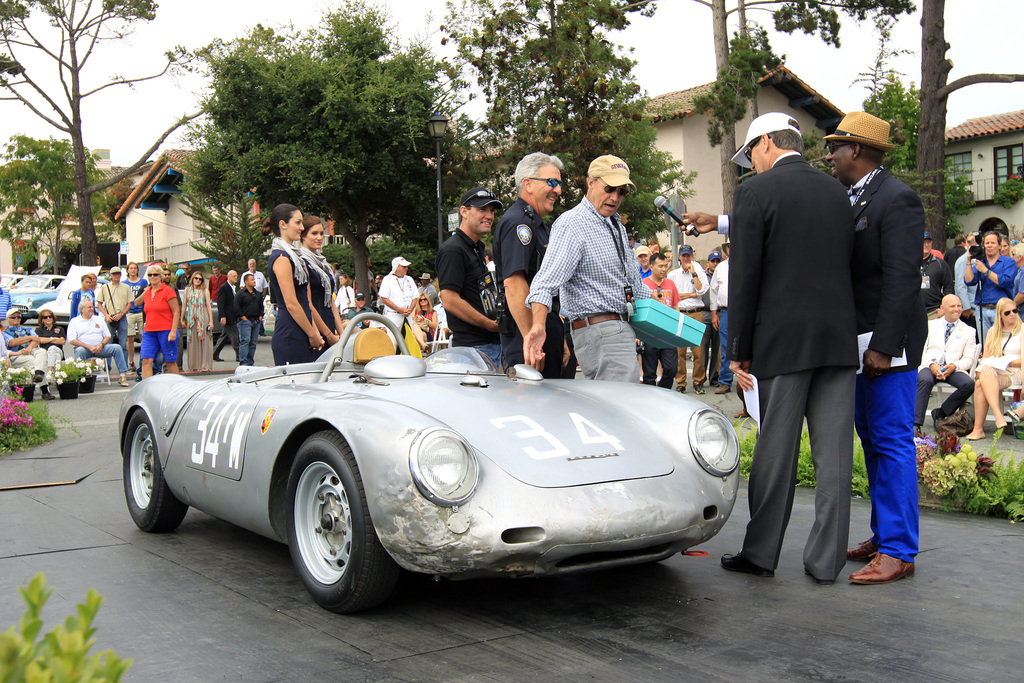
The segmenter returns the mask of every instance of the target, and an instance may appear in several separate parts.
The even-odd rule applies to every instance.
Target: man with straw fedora
[[[871,560],[869,564],[849,577],[854,584],[886,584],[913,574],[918,546],[918,496],[916,454],[913,440],[916,376],[927,332],[919,267],[926,218],[921,201],[910,187],[891,176],[882,165],[885,153],[891,150],[888,122],[863,112],[852,112],[843,119],[835,133],[825,138],[833,174],[848,190],[854,218],[854,251],[852,264],[858,336],[867,341],[863,357],[863,371],[856,377],[855,426],[864,447],[871,500],[871,538],[846,553],[849,560]]]

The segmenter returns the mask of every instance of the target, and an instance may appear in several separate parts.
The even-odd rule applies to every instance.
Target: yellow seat
[[[356,337],[353,348],[353,362],[357,364],[364,364],[377,357],[395,355],[395,347],[386,331],[379,328],[369,328],[360,332]]]

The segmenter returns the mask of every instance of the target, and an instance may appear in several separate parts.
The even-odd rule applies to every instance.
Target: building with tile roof
[[[193,241],[201,239],[197,221],[185,213],[184,206],[179,198],[187,164],[193,153],[191,150],[173,149],[162,152],[116,213],[116,219],[125,221],[129,251],[128,260],[143,263],[154,261],[177,263],[207,261],[206,257],[192,246]]]
[[[685,170],[698,172],[697,178],[691,186],[695,195],[686,201],[689,209],[715,214],[723,208],[720,151],[708,142],[707,134],[708,114],[695,110],[694,99],[710,91],[713,84],[709,83],[691,88],[659,95],[650,99],[647,108],[657,131],[657,146],[682,162]],[[845,113],[785,66],[779,66],[761,79],[757,101],[759,113],[777,111],[789,113],[800,122],[801,130],[821,138],[833,132]],[[713,233],[696,237],[686,237],[686,242],[694,247],[698,259],[705,259],[708,253],[721,244],[722,237]],[[744,135],[752,117],[748,114],[736,127],[737,139]],[[741,174],[743,170],[733,164],[731,171]]]
[[[947,160],[957,172],[970,175],[972,192],[976,205],[973,211],[961,220],[967,232],[996,229],[1009,233],[1012,238],[1024,241],[1024,200],[1007,208],[995,203],[993,198],[1000,185],[1012,176],[1024,177],[1024,110],[1011,112],[974,118],[945,130],[945,152]]]

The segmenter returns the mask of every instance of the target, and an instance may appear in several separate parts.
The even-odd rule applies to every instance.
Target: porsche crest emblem
[[[265,434],[270,426],[277,409],[276,406],[269,409],[264,416],[261,425],[261,434]]]

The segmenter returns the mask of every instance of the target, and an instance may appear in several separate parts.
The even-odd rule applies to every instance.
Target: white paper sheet
[[[989,357],[981,359],[978,364],[981,366],[988,366],[998,370],[1007,371],[1009,364],[1014,358],[1012,357]]]
[[[863,357],[865,352],[869,347],[873,332],[858,335],[858,353],[860,361],[860,365],[856,373],[860,375],[863,371]],[[900,357],[893,357],[890,363],[890,367],[893,368],[907,365],[906,349]]]
[[[759,388],[759,384],[756,376],[750,374],[753,384],[753,388],[749,391],[744,391],[744,402],[747,407],[747,411],[751,416],[757,426],[759,432],[761,419],[760,411]]]

